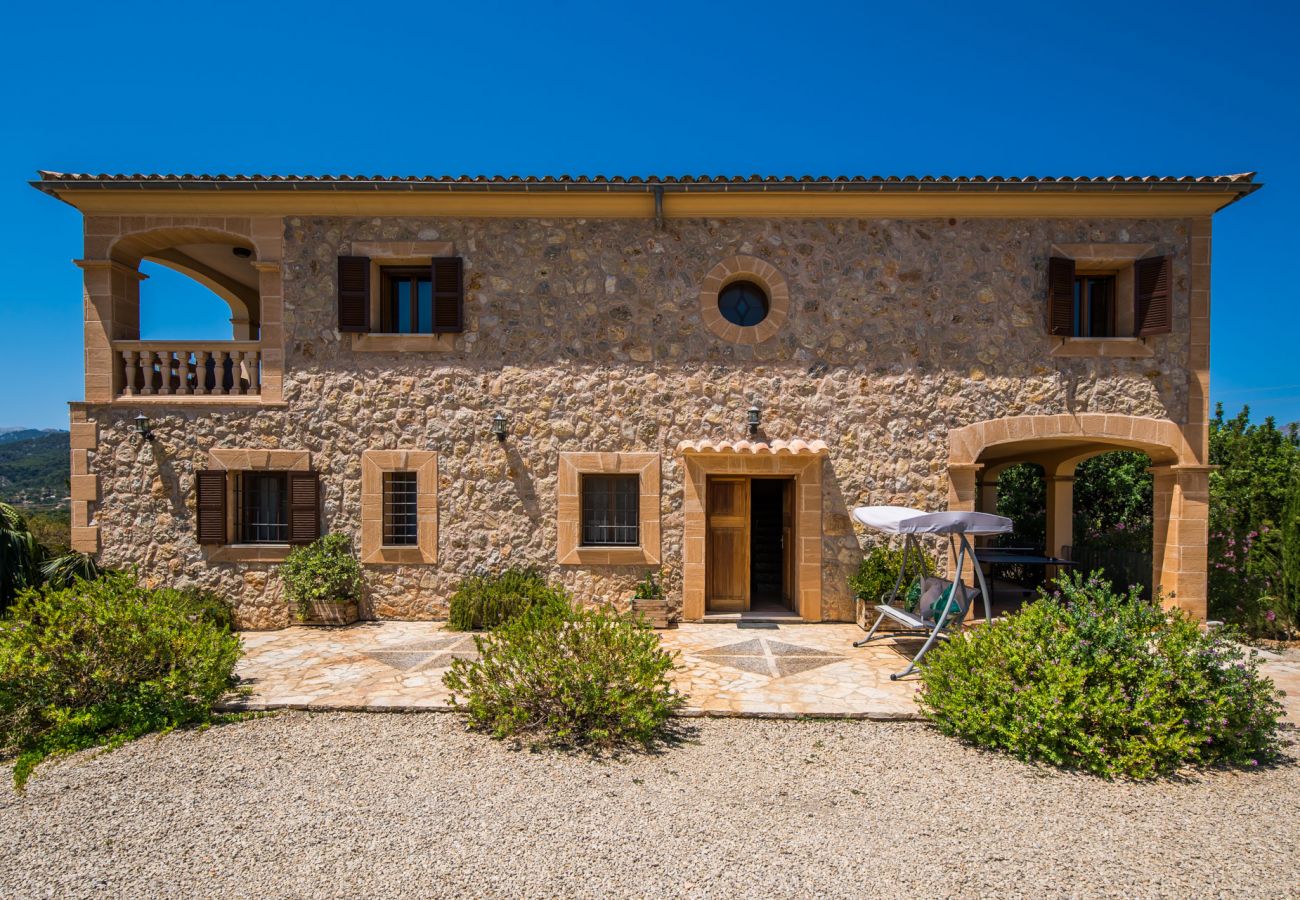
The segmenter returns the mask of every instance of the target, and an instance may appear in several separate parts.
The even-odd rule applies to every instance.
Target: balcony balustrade
[[[119,399],[158,396],[195,397],[258,397],[261,393],[261,344],[257,341],[223,341],[201,342],[179,341],[113,341],[112,346],[114,355],[116,395]]]

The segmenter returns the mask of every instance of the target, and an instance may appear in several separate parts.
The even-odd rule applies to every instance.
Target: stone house
[[[1210,249],[1212,214],[1258,188],[1251,175],[1186,178],[421,178],[41,174],[34,186],[83,212],[85,398],[70,404],[74,546],[161,582],[207,586],[231,598],[242,626],[269,629],[291,621],[274,568],[293,544],[332,530],[352,535],[367,575],[366,613],[377,618],[442,618],[455,583],[479,568],[531,563],[585,599],[627,602],[634,582],[657,569],[683,619],[777,604],[808,621],[855,619],[847,578],[862,554],[848,511],[861,503],[990,510],[1000,470],[1020,460],[1042,464],[1048,483],[1048,552],[1070,546],[1072,473],[1081,460],[1116,448],[1139,449],[1152,459],[1156,518],[1153,577],[1169,602],[1205,616]],[[142,259],[182,271],[230,304],[231,341],[139,340]]]

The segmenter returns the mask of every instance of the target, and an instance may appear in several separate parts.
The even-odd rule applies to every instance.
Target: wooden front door
[[[710,477],[707,482],[706,610],[721,612],[745,611],[749,609],[750,599],[749,555],[750,551],[750,483],[748,478]]]

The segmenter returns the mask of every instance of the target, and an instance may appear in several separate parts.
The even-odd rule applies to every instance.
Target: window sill
[[[207,561],[212,562],[283,562],[293,547],[288,544],[267,544],[229,544],[205,548]]]
[[[643,546],[607,547],[585,546],[577,546],[559,559],[560,565],[580,565],[584,566],[603,565],[613,566],[626,565],[658,565],[660,560],[646,551]]]
[[[455,347],[456,333],[422,334],[352,333],[352,348],[354,352],[452,352]]]
[[[1089,338],[1071,337],[1067,338],[1053,338],[1057,343],[1051,348],[1050,356],[1060,358],[1150,358],[1155,355],[1154,351],[1145,340],[1135,337]]]
[[[432,552],[432,548],[424,549],[418,546],[382,546],[367,554],[361,559],[362,565],[430,565],[436,563],[436,555]]]

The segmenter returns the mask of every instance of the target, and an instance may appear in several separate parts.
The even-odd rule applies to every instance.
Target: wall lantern
[[[507,435],[507,418],[503,413],[497,412],[492,419],[492,434],[496,437],[498,441],[504,442]]]
[[[153,440],[154,436],[152,432],[150,420],[147,416],[142,413],[134,417],[135,429],[142,440],[149,441]]]
[[[756,435],[761,423],[761,411],[755,400],[749,408],[747,412],[747,424],[750,435]]]

